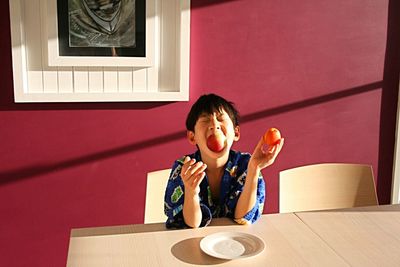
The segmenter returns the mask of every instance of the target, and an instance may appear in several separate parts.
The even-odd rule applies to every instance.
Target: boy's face
[[[240,136],[239,126],[235,127],[231,119],[224,109],[220,111],[216,111],[212,114],[201,114],[197,120],[194,128],[194,132],[188,130],[188,139],[191,144],[197,145],[202,154],[206,153],[205,154],[211,157],[219,156],[228,153],[234,141],[238,141]],[[214,152],[210,150],[207,146],[207,140],[211,135],[215,135],[218,131],[221,134],[225,137],[224,149],[220,152]]]

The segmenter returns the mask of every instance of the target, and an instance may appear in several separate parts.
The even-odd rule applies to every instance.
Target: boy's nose
[[[210,125],[209,129],[211,130],[215,129],[219,129],[217,130],[221,129],[219,125]]]
[[[216,129],[220,129],[220,125],[219,121],[215,118],[213,118],[210,123],[210,127],[209,125],[210,130]]]

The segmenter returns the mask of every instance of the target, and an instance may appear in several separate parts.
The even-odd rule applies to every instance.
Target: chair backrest
[[[146,200],[145,205],[145,214],[144,223],[151,223],[166,222],[167,217],[164,213],[164,196],[166,187],[171,170],[170,168],[162,170],[151,172],[147,174]]]
[[[335,209],[373,205],[378,205],[373,172],[372,167],[368,165],[341,163],[323,163],[321,164],[309,165],[281,171],[279,175],[279,210],[281,213],[286,212],[291,212],[315,210]]]

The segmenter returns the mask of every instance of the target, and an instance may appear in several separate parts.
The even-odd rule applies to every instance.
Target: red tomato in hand
[[[281,138],[281,136],[280,131],[276,128],[271,128],[264,134],[263,139],[264,143],[268,145],[268,146],[272,146],[278,143],[278,142]]]

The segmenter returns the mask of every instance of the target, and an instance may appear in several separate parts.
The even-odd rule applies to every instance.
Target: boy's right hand
[[[202,180],[204,179],[205,175],[205,170],[207,167],[207,165],[200,161],[196,163],[196,160],[191,158],[187,156],[184,160],[184,163],[181,170],[181,177],[183,181],[185,188],[185,193],[193,196],[197,196],[198,195],[200,191],[200,187],[199,186]]]

